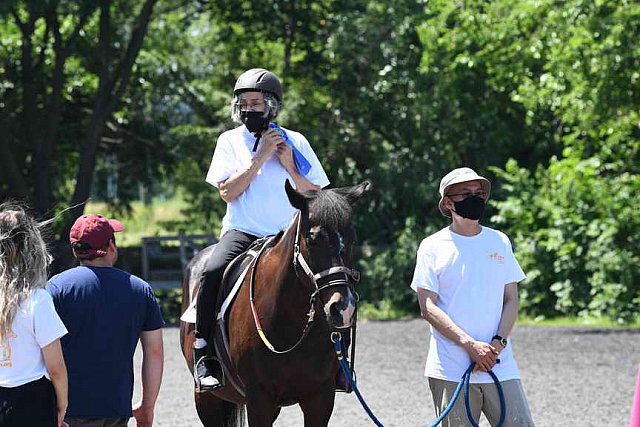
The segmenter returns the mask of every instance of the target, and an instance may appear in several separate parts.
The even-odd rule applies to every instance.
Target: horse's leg
[[[246,406],[247,410],[247,418],[249,427],[271,427],[279,411],[275,404],[268,394],[261,390],[247,390],[247,402]]]
[[[194,392],[195,403],[197,412],[204,427],[240,427],[244,425],[243,409],[241,405],[237,405],[231,402],[224,401],[213,394],[209,392]]]
[[[304,427],[325,427],[327,426],[334,407],[335,393],[333,385],[332,386],[324,387],[318,393],[308,396],[299,403],[304,415]]]
[[[212,394],[207,392],[203,393],[198,392],[194,392],[195,405],[199,417],[202,423],[206,427],[222,427],[223,401]]]

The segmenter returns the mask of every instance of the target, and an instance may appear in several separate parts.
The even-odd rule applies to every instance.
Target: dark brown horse
[[[244,387],[234,387],[229,380],[220,388],[207,392],[195,392],[196,409],[201,420],[206,427],[233,427],[243,425],[244,405],[250,427],[272,426],[282,406],[299,403],[304,415],[304,425],[308,427],[326,427],[334,407],[336,373],[339,367],[330,337],[332,330],[351,327],[356,303],[353,287],[359,274],[351,266],[355,233],[350,222],[353,205],[368,187],[368,181],[356,186],[300,194],[286,182],[285,187],[290,203],[300,211],[275,244],[262,252],[245,277],[232,305],[228,311],[228,345],[231,364],[235,377]],[[211,246],[200,252],[188,265],[183,283],[183,312],[197,291],[204,260],[212,252]],[[181,327],[181,341],[183,353],[188,365],[192,370],[193,324],[182,322]],[[251,298],[258,320],[253,318]],[[257,325],[261,325],[264,341],[260,336]]]

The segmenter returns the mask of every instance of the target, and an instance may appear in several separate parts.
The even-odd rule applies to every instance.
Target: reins
[[[250,303],[255,325],[259,336],[267,348],[277,354],[286,354],[296,349],[302,342],[308,334],[314,321],[316,299],[321,291],[330,287],[341,285],[349,282],[349,278],[354,283],[360,280],[360,272],[356,270],[343,266],[332,267],[315,275],[309,266],[300,250],[300,244],[301,214],[299,211],[296,218],[296,233],[293,248],[293,264],[296,275],[299,279],[297,267],[300,266],[310,281],[314,284],[315,290],[310,297],[310,306],[307,316],[307,321],[301,335],[294,345],[285,350],[277,350],[269,341],[262,327],[255,304],[255,283],[256,267],[265,247],[261,248],[251,266],[250,286],[249,290],[250,298]],[[318,281],[328,276],[343,273],[345,278],[331,280],[319,287]]]

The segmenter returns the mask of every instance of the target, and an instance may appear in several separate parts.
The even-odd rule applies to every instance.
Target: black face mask
[[[255,111],[242,111],[240,114],[241,122],[246,126],[249,131],[254,134],[261,131],[266,129],[268,125],[269,121],[269,117],[263,117],[264,113]]]
[[[479,220],[483,216],[485,208],[485,200],[477,195],[475,195],[466,198],[459,202],[454,202],[455,210],[456,213],[464,218],[474,220]]]

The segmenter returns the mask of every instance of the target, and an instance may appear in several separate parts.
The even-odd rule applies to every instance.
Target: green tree
[[[634,320],[640,307],[640,288],[637,268],[640,255],[637,243],[640,236],[640,224],[635,213],[640,192],[638,106],[640,102],[639,43],[632,35],[640,30],[640,9],[634,2],[563,2],[561,9],[554,1],[544,1],[532,6],[527,2],[508,5],[515,13],[513,27],[519,28],[531,21],[536,22],[535,32],[519,36],[519,44],[531,46],[527,52],[540,62],[537,68],[521,78],[517,89],[510,96],[526,108],[528,117],[551,117],[554,131],[548,135],[564,145],[562,154],[550,160],[548,167],[540,166],[526,170],[522,162],[510,162],[504,170],[496,171],[508,184],[504,187],[508,196],[504,202],[498,203],[499,213],[494,219],[514,235],[518,251],[530,275],[523,285],[525,309],[533,314],[546,315],[564,314],[586,316],[604,316],[621,321]],[[531,128],[546,124],[531,121]],[[516,13],[527,8],[528,15]]]
[[[60,205],[71,206],[62,223],[60,244],[64,245],[70,225],[80,215],[91,192],[99,145],[109,133],[105,131],[125,95],[136,60],[144,41],[157,1],[149,0],[142,2],[98,0],[82,2],[10,0],[0,4],[0,21],[2,25],[3,47],[0,66],[4,72],[1,84],[0,128],[3,132],[2,145],[4,154],[0,190],[3,196],[29,200],[40,215],[48,215]],[[111,122],[113,129],[118,129],[117,120]]]

